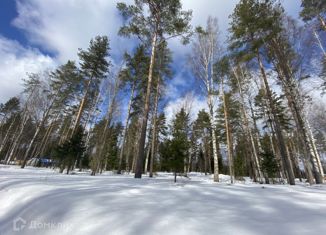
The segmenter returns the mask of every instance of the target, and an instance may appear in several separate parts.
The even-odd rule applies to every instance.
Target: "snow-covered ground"
[[[279,185],[266,185],[252,184],[248,182],[231,185],[227,184],[227,176],[221,176],[224,182],[217,184],[212,182],[210,177],[194,173],[190,175],[190,179],[184,178],[174,185],[172,175],[162,173],[153,179],[146,177],[142,179],[134,179],[132,175],[115,175],[108,173],[93,177],[86,174],[64,175],[48,169],[27,168],[23,169],[13,166],[9,167],[0,165],[0,235],[23,234],[37,235],[58,234],[109,234],[168,234],[236,234],[255,234],[260,235],[273,234],[310,234],[325,234],[326,228],[326,185],[316,186],[299,185],[295,186]]]

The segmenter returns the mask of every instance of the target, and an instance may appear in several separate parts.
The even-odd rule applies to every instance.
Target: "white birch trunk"
[[[306,120],[308,132],[309,138],[310,141],[309,141],[311,153],[314,158],[314,163],[316,164],[316,168],[317,168],[320,174],[322,179],[322,184],[324,181],[324,171],[321,163],[320,156],[316,147],[315,141],[311,128],[310,124],[308,120]]]
[[[27,114],[25,114],[23,119],[22,122],[18,135],[16,136],[13,144],[9,154],[6,158],[6,164],[9,164],[12,159],[14,153],[16,149],[17,148],[20,141],[22,135],[25,128],[25,124],[26,125],[29,118],[28,119]]]

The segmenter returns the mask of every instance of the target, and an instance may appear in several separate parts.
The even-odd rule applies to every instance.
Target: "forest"
[[[132,4],[121,2],[116,5],[122,25],[118,33],[120,37],[136,40],[137,44],[133,50],[124,52],[119,63],[112,63],[110,35],[96,35],[90,40],[88,48],[80,48],[77,52],[78,61],[70,60],[53,70],[27,74],[22,80],[23,91],[0,105],[0,164],[57,168],[63,174],[70,174],[73,170],[88,171],[93,176],[112,170],[115,174],[133,174],[136,179],[145,175],[156,177],[157,172],[172,172],[175,180],[194,171],[212,176],[214,182],[220,182],[220,174],[229,175],[231,184],[248,176],[254,182],[265,184],[285,184],[294,185],[299,181],[311,184],[324,184],[326,165],[326,105],[320,99],[325,100],[326,78],[326,0],[302,0],[301,5],[300,19],[290,18],[279,0],[240,0],[231,14],[226,43],[220,35],[218,16],[207,16],[206,26],[191,25],[192,9],[183,9],[180,0],[134,0]],[[167,118],[165,98],[167,87],[175,77],[173,51],[168,45],[176,39],[180,48],[188,45],[192,48],[187,58],[187,68],[194,78],[192,96],[185,95],[185,102],[174,112],[171,120]],[[205,101],[208,106],[192,116],[193,95]]]

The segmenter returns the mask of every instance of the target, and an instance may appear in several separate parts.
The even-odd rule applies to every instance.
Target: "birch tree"
[[[195,38],[192,43],[192,53],[190,56],[190,61],[193,72],[195,76],[200,82],[202,91],[205,95],[209,111],[211,130],[212,142],[213,148],[214,170],[214,181],[217,182],[219,181],[219,174],[218,157],[217,146],[218,142],[215,130],[216,128],[215,124],[216,122],[215,117],[217,90],[216,85],[214,82],[214,65],[220,52],[219,40],[218,36],[219,32],[217,20],[216,18],[209,17],[207,21],[207,25],[205,30],[201,28],[197,28],[197,31],[195,35]]]

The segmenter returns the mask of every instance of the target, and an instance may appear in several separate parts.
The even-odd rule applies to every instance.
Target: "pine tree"
[[[20,105],[20,100],[16,97],[11,97],[6,103],[1,105],[0,114],[1,112],[2,118],[0,128],[0,137],[1,141],[0,150],[0,159],[2,159],[2,156],[5,156],[5,147],[9,145],[11,137],[13,136],[14,132],[14,131],[19,123],[20,119],[20,114],[21,110]]]
[[[55,150],[54,157],[57,161],[60,168],[60,172],[62,173],[66,167],[68,175],[71,169],[73,169],[74,165],[77,160],[83,153],[85,149],[83,138],[84,134],[83,132],[84,132],[81,126],[79,126],[74,134],[70,139],[65,141],[62,145],[58,145],[56,149]]]
[[[126,53],[125,56],[126,66],[119,74],[121,82],[121,87],[125,87],[129,88],[130,92],[130,96],[128,104],[127,112],[127,116],[125,122],[122,138],[122,143],[120,152],[119,157],[119,165],[117,173],[121,174],[122,167],[125,147],[127,136],[129,123],[133,112],[134,102],[135,104],[135,98],[141,96],[144,82],[148,69],[149,62],[149,58],[145,52],[145,47],[142,45],[137,47],[133,56]]]
[[[68,60],[67,64],[61,66],[55,71],[51,73],[47,85],[48,89],[44,90],[46,96],[44,97],[47,101],[42,109],[43,113],[40,120],[37,124],[37,127],[33,136],[29,143],[26,151],[24,155],[23,162],[21,167],[24,168],[28,160],[31,156],[32,152],[32,148],[49,118],[56,112],[59,114],[64,109],[66,104],[73,99],[73,94],[75,94],[78,88],[78,85],[80,81],[80,77],[78,73],[74,62]]]
[[[80,49],[78,54],[80,61],[81,70],[81,74],[83,77],[83,83],[81,86],[83,91],[83,95],[80,101],[77,114],[73,125],[71,133],[73,134],[77,127],[79,126],[81,118],[85,108],[87,100],[88,100],[90,95],[94,95],[98,89],[100,82],[106,77],[110,67],[110,63],[107,59],[110,50],[108,37],[104,36],[98,36],[90,41],[89,49],[85,50]]]
[[[188,155],[189,147],[189,132],[190,120],[189,115],[183,107],[175,116],[174,120],[172,122],[171,131],[172,139],[167,142],[168,153],[170,156],[168,160],[168,164],[174,173],[174,182],[176,182],[177,173],[180,173],[184,171],[184,163],[185,159]]]
[[[197,118],[193,124],[192,131],[192,145],[191,147],[196,151],[197,149],[198,153],[195,152],[194,154],[198,154],[198,161],[203,161],[203,166],[200,167],[203,172],[207,173],[207,172],[211,173],[211,160],[209,152],[213,148],[211,138],[212,140],[212,134],[210,117],[208,113],[204,110],[200,110],[197,115]],[[219,164],[219,171],[222,167],[221,163]],[[196,164],[200,164],[199,162]],[[220,155],[219,158],[221,158]]]
[[[272,178],[274,182],[274,178],[276,178],[279,171],[278,163],[275,156],[274,155],[270,145],[269,135],[265,134],[262,139],[261,144],[262,142],[262,152],[260,153],[262,161],[262,169],[265,175],[267,175],[267,179],[270,178]],[[269,181],[265,182],[268,183],[269,183]]]
[[[159,131],[159,120],[158,114],[159,106],[159,102],[163,96],[162,93],[165,83],[167,79],[171,78],[172,72],[170,66],[171,61],[172,63],[172,58],[170,50],[167,47],[167,43],[161,43],[157,50],[156,66],[154,68],[154,75],[156,78],[154,81],[155,85],[155,89],[154,106],[152,117],[152,130],[153,128],[152,139],[150,145],[150,171],[149,176],[153,178],[153,173],[154,161],[156,153],[156,147],[158,144],[158,140],[157,136]]]
[[[231,183],[234,183],[234,169],[233,144],[234,140],[233,135],[236,129],[236,126],[240,125],[238,123],[240,119],[238,111],[239,109],[239,104],[234,100],[232,96],[231,77],[231,69],[229,59],[227,56],[225,56],[215,64],[216,70],[216,75],[215,80],[220,84],[221,98],[222,105],[220,109],[220,113],[223,112],[223,117],[219,119],[224,121],[224,126],[227,148],[228,152],[228,156],[229,172],[231,180]]]
[[[179,0],[156,1],[154,0],[147,1],[143,0],[138,0],[132,5],[128,6],[124,3],[118,3],[117,7],[121,14],[125,19],[127,23],[120,30],[120,35],[127,36],[134,35],[141,39],[145,43],[151,43],[151,53],[150,64],[147,83],[147,87],[144,106],[144,113],[142,118],[141,135],[139,141],[137,163],[135,174],[135,178],[141,178],[143,170],[144,151],[147,125],[148,118],[150,107],[150,99],[152,86],[153,74],[155,62],[156,50],[161,39],[164,42],[173,37],[182,36],[183,42],[186,43],[189,39],[191,11],[181,11],[182,6]],[[148,12],[144,12],[147,7]]]
[[[120,82],[120,78],[119,74],[121,70],[120,70],[115,77],[115,81],[112,85],[110,100],[109,104],[107,105],[107,109],[104,118],[103,117],[104,124],[103,128],[100,133],[97,137],[97,139],[95,147],[95,151],[93,152],[93,156],[92,160],[95,160],[96,164],[93,164],[92,171],[91,175],[95,175],[99,170],[102,174],[102,170],[106,168],[107,160],[110,156],[106,153],[111,152],[108,150],[104,151],[106,147],[111,140],[112,134],[111,134],[113,123],[114,125],[114,114],[117,108],[117,102]]]
[[[303,8],[300,14],[300,15],[305,22],[310,21],[317,18],[320,22],[321,27],[325,32],[326,30],[325,14],[326,10],[326,2],[322,0],[302,0],[301,8],[302,7]]]
[[[0,109],[0,113],[2,117],[0,127],[1,127],[6,120],[16,113],[19,109],[20,102],[18,98],[17,97],[13,97],[9,99],[5,104],[1,104]]]
[[[295,183],[294,175],[290,160],[286,150],[285,141],[282,131],[280,121],[277,116],[276,111],[272,97],[272,92],[268,81],[263,59],[263,50],[269,41],[282,30],[279,23],[280,17],[282,14],[282,8],[277,5],[274,0],[266,0],[262,1],[252,0],[242,0],[237,5],[231,17],[232,19],[230,31],[231,31],[231,44],[230,48],[244,61],[250,61],[256,58],[261,74],[264,92],[268,100],[269,108],[273,116],[278,143],[282,157],[284,161],[289,184],[294,185]]]
[[[304,55],[300,56],[295,44],[291,45],[290,40],[291,37],[288,32],[288,27],[282,23],[282,31],[271,39],[268,44],[268,51],[269,59],[272,63],[280,81],[284,94],[286,98],[298,131],[300,142],[303,148],[303,153],[306,159],[305,162],[309,182],[313,183],[312,175],[311,171],[312,171],[316,180],[316,183],[323,183],[323,170],[320,163],[320,155],[312,150],[314,143],[310,141],[311,137],[308,130],[308,125],[304,109],[305,109],[305,101],[304,97],[300,91],[298,81],[304,76],[301,69]],[[292,31],[298,31],[294,26]]]
[[[106,142],[105,151],[104,151],[107,157],[105,159],[106,163],[102,165],[103,169],[101,170],[113,170],[118,169],[119,159],[119,140],[121,136],[122,131],[122,127],[121,123],[117,123],[111,126],[110,129],[110,137],[108,141]]]

